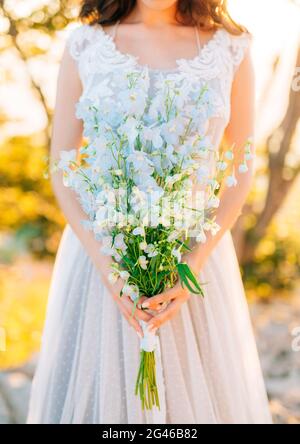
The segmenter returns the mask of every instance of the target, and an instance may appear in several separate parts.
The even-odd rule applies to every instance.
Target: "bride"
[[[52,175],[53,189],[68,222],[63,235],[55,263],[39,362],[33,383],[27,423],[62,423],[127,424],[131,423],[196,424],[269,424],[271,420],[265,390],[237,260],[230,231],[240,213],[250,187],[252,167],[245,175],[237,172],[238,186],[224,190],[217,213],[217,221],[221,228],[219,232],[188,254],[187,260],[205,284],[205,299],[191,296],[178,284],[172,291],[172,302],[165,308],[160,305],[166,300],[166,293],[137,308],[134,319],[131,314],[133,304],[128,296],[118,297],[123,283],[112,284],[107,278],[111,259],[99,252],[99,245],[92,233],[84,228],[81,222],[86,217],[73,191],[64,187],[60,172]],[[253,133],[254,113],[254,87],[253,70],[249,50],[250,38],[248,32],[231,19],[222,0],[85,0],[80,13],[84,23],[73,31],[68,39],[60,70],[52,137],[51,158],[57,161],[61,151],[80,147],[83,135],[83,121],[76,119],[76,105],[81,97],[94,101],[100,84],[106,84],[115,70],[147,70],[150,77],[149,95],[155,96],[158,76],[166,77],[178,74],[187,82],[197,79],[206,81],[214,91],[219,103],[217,115],[209,121],[207,132],[217,148],[223,136],[228,146],[234,145],[238,162],[240,148]],[[139,362],[139,336],[143,334],[139,322],[142,318],[158,336],[160,346],[156,356],[161,410],[142,411],[139,398],[134,395],[135,378]]]

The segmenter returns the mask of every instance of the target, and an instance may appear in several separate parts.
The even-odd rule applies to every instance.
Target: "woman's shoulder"
[[[98,25],[81,24],[73,28],[69,31],[67,37],[66,44],[72,57],[76,60],[78,60],[84,50],[94,42],[97,34],[102,32],[102,26]]]
[[[219,28],[217,32],[218,34],[217,43],[222,50],[227,50],[232,61],[233,65],[238,65],[241,63],[251,46],[252,38],[252,34],[246,30],[238,34],[234,34],[230,32],[224,28]]]
[[[225,45],[231,48],[244,47],[249,47],[250,44],[252,40],[252,35],[248,30],[244,30],[238,33],[235,33],[231,32],[225,28],[223,27],[219,27],[215,32],[216,34],[219,33],[221,39]]]

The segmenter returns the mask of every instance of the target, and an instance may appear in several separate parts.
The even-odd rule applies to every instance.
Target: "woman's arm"
[[[229,124],[225,132],[225,138],[226,146],[230,146],[234,145],[234,163],[237,181],[237,186],[230,188],[224,186],[221,191],[220,205],[216,213],[216,221],[220,228],[219,232],[215,235],[208,234],[206,243],[197,246],[193,252],[187,256],[187,260],[195,271],[201,268],[212,251],[226,231],[231,229],[240,215],[251,186],[253,171],[253,160],[247,162],[249,170],[245,173],[239,173],[238,167],[243,161],[245,144],[249,138],[253,139],[254,133],[255,83],[253,66],[250,51],[248,51],[235,76],[232,88],[231,103],[231,116]]]
[[[82,92],[82,88],[76,65],[66,49],[63,56],[58,79],[57,90],[56,104],[53,122],[53,126],[51,148],[51,164],[59,160],[61,150],[79,149],[82,139],[82,121],[77,119],[75,113],[76,105]],[[99,251],[100,247],[99,243],[95,240],[92,232],[86,230],[80,222],[87,217],[76,198],[75,192],[63,185],[62,176],[62,172],[56,170],[51,176],[53,189],[59,204],[68,222],[79,239],[98,270],[107,284],[107,272],[112,258],[101,256]]]
[[[254,82],[254,72],[250,52],[248,52],[236,73],[232,88],[231,105],[231,115],[230,122],[226,130],[225,135],[226,143],[230,146],[234,145],[235,169],[238,182],[237,186],[231,188],[223,187],[221,191],[220,205],[216,213],[216,221],[221,228],[215,236],[208,234],[206,243],[197,245],[192,252],[186,255],[186,261],[197,275],[212,251],[226,231],[231,229],[240,214],[250,189],[253,172],[253,161],[247,161],[249,169],[247,173],[238,173],[238,166],[243,160],[244,152],[243,147],[249,138],[253,138],[254,130],[254,103],[255,99]],[[175,287],[167,291],[148,300],[142,304],[142,308],[149,308],[153,310],[159,310],[163,302],[171,302],[167,308],[152,318],[149,322],[149,330],[155,331],[159,327],[177,314],[182,304],[189,298],[190,294],[188,290],[182,288],[179,282]]]
[[[58,79],[57,90],[56,105],[54,115],[51,148],[51,165],[60,159],[60,150],[79,149],[82,139],[82,122],[76,118],[75,112],[77,103],[80,97],[82,91],[82,87],[76,64],[66,48],[63,56]],[[75,192],[63,185],[62,175],[62,171],[57,171],[51,174],[53,189],[59,204],[67,220],[100,274],[104,283],[118,304],[123,314],[130,323],[142,335],[142,331],[137,321],[130,317],[133,305],[127,296],[118,297],[124,283],[119,280],[116,284],[112,285],[108,279],[108,275],[111,270],[110,265],[113,259],[100,253],[101,244],[95,238],[93,233],[85,229],[81,223],[81,221],[88,218],[77,199]],[[150,317],[137,309],[134,315],[147,321]]]

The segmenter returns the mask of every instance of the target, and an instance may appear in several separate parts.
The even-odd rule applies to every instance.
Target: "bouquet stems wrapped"
[[[150,297],[159,294],[168,288],[172,288],[179,278],[183,286],[186,286],[192,293],[204,295],[197,279],[187,264],[178,262],[180,250],[189,250],[187,244],[176,239],[172,242],[170,236],[170,231],[161,226],[154,229],[138,230],[134,230],[132,234],[124,238],[128,246],[126,249],[126,254],[122,256],[121,265],[129,274],[128,284],[123,289],[122,293],[126,293],[133,299],[135,308],[142,295],[143,296]],[[147,323],[140,321],[144,336],[141,340],[140,364],[136,381],[135,392],[140,397],[143,409],[152,409],[153,405],[160,408],[159,397],[156,380],[156,373],[155,350],[157,343],[157,336],[147,330]],[[141,248],[151,251],[150,256],[146,259]],[[180,246],[175,257],[173,253],[178,244]],[[113,265],[115,273],[119,270],[119,266]]]

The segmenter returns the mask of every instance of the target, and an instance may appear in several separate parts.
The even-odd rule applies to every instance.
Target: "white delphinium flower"
[[[194,183],[193,178],[185,178],[182,182],[181,184],[183,192],[187,192],[193,188]]]
[[[139,290],[137,286],[133,285],[125,284],[123,288],[122,289],[122,294],[123,294],[130,297],[133,302],[139,297]]]
[[[252,152],[252,148],[254,143],[253,138],[249,138],[246,143],[245,148],[245,153],[244,157],[246,161],[253,160],[254,158],[254,154]]]
[[[144,227],[136,227],[132,232],[133,235],[138,235],[145,236],[145,231]]]
[[[113,240],[112,236],[105,236],[107,237],[103,237],[102,241],[101,252],[105,255],[112,256],[114,253],[113,244]]]
[[[210,137],[208,136],[199,136],[197,140],[197,145],[196,143],[197,148],[201,151],[206,152],[214,151],[216,148],[216,147],[212,142]]]
[[[122,280],[126,281],[128,280],[130,276],[129,272],[122,270],[124,271],[120,271],[120,276]]]
[[[225,171],[227,168],[228,164],[224,161],[218,161],[217,164],[217,169],[221,171]]]
[[[178,162],[178,157],[176,152],[175,151],[174,146],[169,144],[165,149],[162,153],[163,154],[162,165],[164,169],[168,169],[172,168],[172,166],[177,164]]]
[[[146,256],[143,255],[138,258],[138,262],[142,269],[146,270],[147,269],[147,265],[149,261],[147,260]]]
[[[161,129],[161,134],[165,141],[169,144],[178,144],[180,136],[184,135],[185,127],[182,117],[178,117],[162,124]]]
[[[234,155],[232,150],[228,150],[225,152],[225,156],[229,161],[230,159],[230,161],[234,159]]]
[[[237,180],[233,172],[232,174],[226,177],[226,184],[229,188],[232,187],[236,186],[237,184]]]
[[[139,248],[143,251],[147,248],[147,243],[148,242],[144,241],[139,244]]]
[[[168,227],[170,227],[171,223],[172,213],[173,215],[172,209],[171,207],[164,204],[162,213],[161,214],[159,219],[159,223],[163,226],[167,228]]]
[[[128,138],[127,139],[129,144],[132,149],[134,149],[136,139],[139,133],[137,128],[138,126],[138,122],[136,118],[132,117],[128,117],[124,123],[118,127],[118,134],[122,137]]]
[[[161,208],[159,204],[155,203],[149,205],[149,210],[147,216],[146,214],[147,221],[147,225],[152,227],[156,227],[158,226],[160,222]]]
[[[109,274],[108,278],[110,283],[115,284],[118,280],[120,278],[126,282],[129,279],[130,275],[127,271],[123,270],[121,270],[119,264],[115,263],[111,264],[111,266],[112,271]]]
[[[114,218],[112,221],[113,225],[116,225],[120,230],[128,225],[128,218],[126,212],[125,214],[120,211],[115,211],[114,214]]]
[[[143,137],[145,141],[151,142],[154,148],[157,149],[161,148],[163,144],[163,140],[160,134],[160,128],[158,127],[151,128],[149,127],[145,127],[143,130]]]
[[[167,239],[167,241],[171,243],[172,242],[173,242],[177,239],[179,238],[180,234],[179,232],[174,230],[175,231],[172,231],[169,235]]]
[[[103,154],[103,153],[107,148],[109,142],[104,134],[100,134],[95,137],[90,145],[90,148],[94,150],[95,150],[96,153],[100,153]]]
[[[177,258],[178,263],[182,262],[181,261],[181,254],[179,250],[180,249],[173,248],[172,251],[172,255]]]
[[[164,194],[164,190],[157,184],[156,180],[152,177],[147,176],[143,178],[142,175],[140,178],[136,180],[136,182],[141,190],[145,192],[146,194],[147,201],[150,208],[158,203]]]
[[[77,150],[75,149],[71,149],[73,150],[66,150],[60,151],[60,160],[58,163],[58,168],[63,170],[64,171],[68,172],[71,166],[71,164],[76,162],[77,156]]]
[[[130,115],[139,116],[143,114],[147,103],[147,99],[144,93],[138,90],[132,89],[122,90],[118,95],[118,100],[119,98],[124,113]]]
[[[82,183],[80,176],[79,178],[76,172],[70,169],[67,172],[66,169],[63,173],[63,183],[65,187],[69,187],[72,188],[77,191],[78,190],[79,190]]]
[[[202,228],[197,234],[196,237],[196,242],[201,243],[205,243],[207,239],[205,232]]]
[[[154,171],[153,164],[149,158],[147,153],[146,153],[142,151],[135,151],[127,157],[127,161],[131,163],[136,172],[150,176]]]
[[[201,165],[198,169],[196,173],[197,179],[201,185],[206,185],[208,182],[210,175],[209,167],[206,165]]]
[[[171,176],[167,176],[165,180],[166,186],[170,186],[170,187],[174,185],[174,184],[182,179],[183,175],[182,173],[178,173]]]
[[[129,201],[131,206],[135,212],[138,212],[141,208],[145,207],[144,206],[147,202],[147,197],[145,192],[138,187],[136,186],[134,186],[131,193]]]
[[[163,107],[164,99],[163,95],[162,94],[158,94],[154,96],[154,97],[151,101],[148,113],[149,118],[154,122],[157,122],[158,119]]]
[[[209,178],[208,183],[212,192],[214,192],[220,188],[220,184],[218,180],[214,179],[210,179]]]
[[[112,172],[111,173],[116,176],[119,177],[120,177],[124,174],[123,173],[122,169],[114,169],[110,171]]]
[[[216,196],[211,196],[208,201],[207,204],[207,208],[209,209],[214,208],[218,208],[220,204],[220,199]]]
[[[108,278],[108,279],[111,284],[115,284],[118,280],[120,275],[120,273],[118,269],[114,269],[109,273]]]
[[[127,248],[126,244],[124,240],[124,235],[121,233],[120,233],[116,235],[113,242],[114,248],[118,250],[121,250],[123,253],[126,252]]]
[[[220,226],[214,221],[208,221],[203,225],[204,230],[209,231],[210,231],[213,236],[217,234],[220,229]]]
[[[211,225],[211,232],[214,237],[217,234],[221,227],[220,226],[220,225],[215,222],[214,221]]]
[[[148,244],[146,248],[144,250],[146,254],[147,252],[148,257],[154,257],[158,255],[158,252],[153,244]]]
[[[110,171],[118,168],[117,162],[113,155],[112,156],[111,149],[107,148],[100,152],[100,150],[97,154],[97,159],[96,161],[99,166],[100,171],[104,174],[108,174]],[[108,176],[106,176],[106,181],[108,180]]]
[[[102,206],[106,204],[107,203],[114,204],[116,203],[116,199],[115,190],[114,190],[111,188],[105,187],[105,189],[102,189],[96,196],[96,203],[97,205]]]
[[[239,165],[239,169],[238,169],[240,173],[246,173],[248,171],[248,167],[245,161],[244,163],[243,163]]]
[[[245,159],[246,161],[253,160],[254,158],[254,156],[251,152],[251,151],[247,152],[245,154]]]
[[[125,75],[121,74],[115,74],[115,83],[119,88],[118,100],[121,106],[121,110],[123,114],[128,115],[133,115],[139,118],[144,114],[145,108],[147,104],[148,93],[149,85],[149,76],[147,70],[141,71],[134,71],[126,72]]]
[[[94,225],[95,229],[102,229],[108,225],[109,221],[109,211],[108,206],[101,206],[97,211],[95,217]]]

